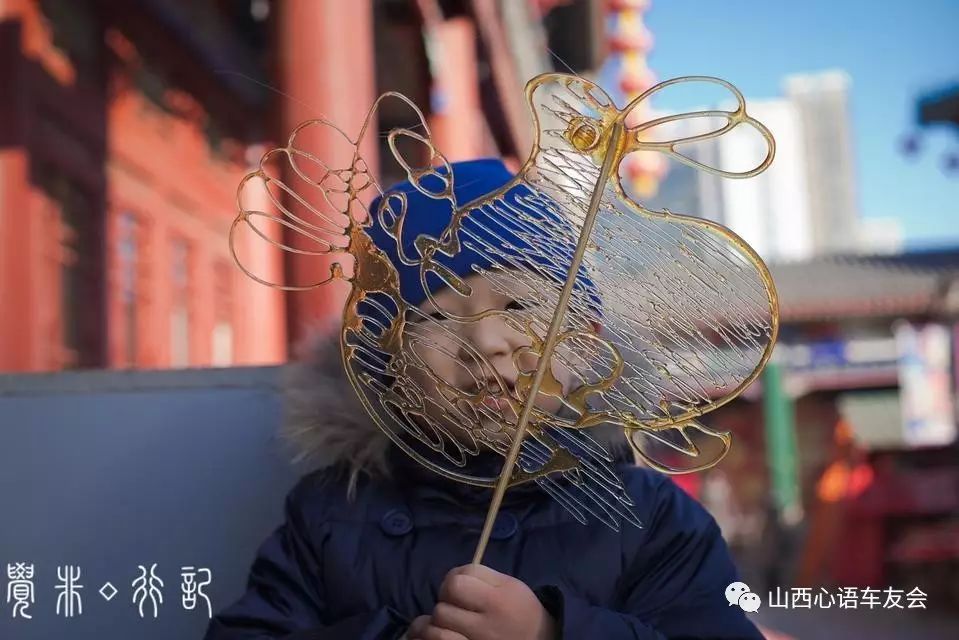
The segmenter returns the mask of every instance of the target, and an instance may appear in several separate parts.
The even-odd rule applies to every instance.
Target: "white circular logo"
[[[728,585],[725,591],[725,596],[730,606],[736,605],[745,611],[752,613],[759,610],[761,603],[761,598],[756,594],[751,592],[749,587],[746,583],[737,581]]]
[[[746,612],[753,613],[759,610],[761,603],[761,598],[756,594],[748,591],[741,596],[738,602],[739,606]]]

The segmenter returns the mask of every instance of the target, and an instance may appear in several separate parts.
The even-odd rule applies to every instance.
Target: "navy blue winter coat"
[[[353,392],[336,377],[337,362],[321,359],[304,367],[305,381],[292,385],[288,427],[321,469],[305,477],[287,497],[285,521],[261,547],[251,569],[246,594],[212,619],[205,640],[230,640],[280,638],[288,640],[394,640],[401,637],[414,617],[432,612],[441,582],[450,569],[470,562],[489,501],[489,491],[455,483],[421,470],[389,446],[359,408],[341,404]],[[714,519],[667,477],[624,462],[617,467],[644,527],[625,525],[619,533],[598,524],[586,527],[533,485],[509,490],[483,563],[527,582],[557,621],[563,639],[762,639],[761,635],[739,607],[727,605],[725,587],[739,578]],[[389,465],[391,477],[362,475],[349,497],[350,468]]]

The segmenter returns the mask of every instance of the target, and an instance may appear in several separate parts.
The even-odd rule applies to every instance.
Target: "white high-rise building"
[[[748,101],[748,111],[770,129],[777,143],[776,159],[770,168],[758,176],[746,179],[723,178],[703,170],[672,161],[655,197],[645,203],[650,209],[667,208],[676,213],[690,214],[724,224],[741,236],[763,257],[770,260],[793,260],[808,257],[812,252],[801,128],[796,108],[785,99],[766,101]],[[703,164],[725,170],[740,172],[756,167],[766,155],[768,148],[764,138],[753,128],[742,125],[723,136],[678,147],[678,151]],[[668,138],[679,139],[717,130],[725,122],[715,118],[705,119],[678,120],[669,125]],[[733,105],[720,105],[721,109],[730,110]]]
[[[785,95],[797,108],[801,119],[805,149],[805,159],[814,246],[818,253],[836,253],[854,251],[858,248],[859,212],[856,181],[855,161],[848,102],[849,77],[844,71],[828,71],[820,73],[788,76],[785,82]]]
[[[841,71],[787,77],[784,98],[747,101],[747,111],[771,130],[776,142],[776,157],[771,167],[758,176],[746,179],[722,178],[672,161],[657,195],[644,204],[651,208],[672,210],[718,221],[742,236],[764,259],[774,262],[795,261],[829,253],[887,251],[896,245],[895,224],[862,226],[857,203],[854,158],[847,104],[848,77]],[[708,165],[738,172],[754,167],[764,157],[766,146],[762,137],[749,127],[741,126],[723,136],[679,150]],[[716,123],[693,119],[672,123],[671,138],[700,134],[708,127],[715,129]],[[718,105],[722,109],[731,109],[735,105]]]
[[[720,179],[724,203],[724,223],[740,235],[765,259],[772,261],[788,261],[805,259],[816,253],[812,235],[804,140],[800,117],[797,108],[790,101],[780,99],[765,101],[748,101],[746,110],[769,129],[776,141],[776,156],[771,166],[760,175],[745,179]],[[766,140],[750,128],[740,126],[733,132],[719,139],[720,166],[740,171],[756,166],[765,155],[767,148]]]

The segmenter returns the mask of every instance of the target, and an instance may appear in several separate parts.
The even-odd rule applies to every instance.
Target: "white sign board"
[[[895,332],[899,362],[900,403],[903,423],[903,438],[906,445],[914,447],[944,446],[952,443],[956,437],[956,427],[951,378],[951,332],[948,327],[934,324],[918,325],[902,322],[896,325]]]

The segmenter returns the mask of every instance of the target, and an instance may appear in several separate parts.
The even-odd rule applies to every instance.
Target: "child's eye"
[[[448,319],[442,312],[437,311],[427,314],[416,309],[410,309],[405,313],[406,321],[414,323],[422,321],[428,318],[440,322],[446,321]]]
[[[526,304],[519,301],[513,300],[506,304],[505,309],[506,311],[514,310],[518,311],[523,310],[527,308]]]

